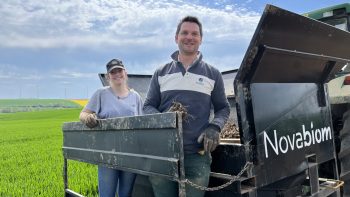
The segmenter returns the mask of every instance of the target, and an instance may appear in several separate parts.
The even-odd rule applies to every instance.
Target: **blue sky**
[[[169,61],[171,53],[177,49],[174,38],[177,23],[183,16],[190,15],[196,16],[202,21],[204,34],[203,42],[200,48],[206,61],[215,66],[221,71],[225,71],[238,68],[266,4],[271,4],[299,14],[329,6],[349,2],[334,0],[288,0],[170,0],[152,0],[136,1],[114,0],[95,1],[81,0],[47,0],[43,1],[5,0],[0,3],[0,98],[89,98],[96,89],[102,86],[97,74],[105,72],[105,64],[112,58],[122,59],[130,74],[152,74],[155,69]]]

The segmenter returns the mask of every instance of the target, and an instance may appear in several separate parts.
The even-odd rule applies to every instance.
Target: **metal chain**
[[[215,187],[211,187],[211,188],[203,186],[198,185],[194,183],[187,179],[184,180],[184,182],[193,187],[200,190],[205,191],[216,191],[224,188],[230,185],[241,177],[244,172],[248,170],[248,169],[252,164],[251,162],[247,162],[243,168],[236,176],[232,176],[232,179],[226,183],[222,185]]]

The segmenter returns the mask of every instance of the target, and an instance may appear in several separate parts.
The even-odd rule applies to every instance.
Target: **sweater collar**
[[[202,54],[199,50],[197,56],[197,57],[195,61],[190,65],[190,67],[194,65],[195,65],[202,60]],[[179,54],[179,51],[178,50],[174,52],[171,56],[171,58],[174,60],[172,61],[179,62],[178,58]]]

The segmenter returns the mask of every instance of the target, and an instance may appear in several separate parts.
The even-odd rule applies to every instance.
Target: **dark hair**
[[[189,22],[196,23],[199,27],[201,37],[203,36],[202,29],[202,25],[200,21],[199,21],[197,17],[191,16],[187,16],[182,19],[181,20],[178,24],[176,32],[176,34],[177,36],[180,31],[181,27],[181,25],[185,22]]]

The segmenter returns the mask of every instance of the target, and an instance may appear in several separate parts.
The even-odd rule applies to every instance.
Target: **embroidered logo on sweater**
[[[195,84],[204,85],[203,81],[205,80],[203,78],[199,78],[197,82],[195,82],[197,83]]]

